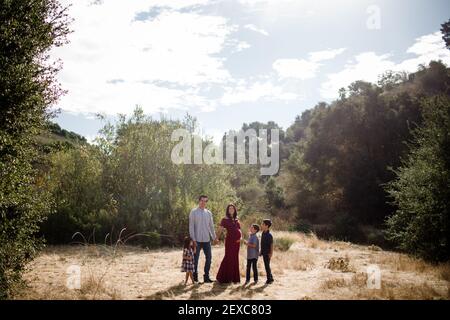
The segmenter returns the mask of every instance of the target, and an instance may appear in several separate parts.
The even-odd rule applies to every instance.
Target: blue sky
[[[74,19],[68,45],[52,50],[51,57],[63,61],[63,68],[57,79],[68,92],[56,105],[61,111],[56,121],[64,128],[77,132],[92,140],[102,124],[94,118],[94,113],[102,113],[112,118],[119,113],[130,114],[137,104],[157,119],[161,114],[171,118],[181,118],[187,112],[198,118],[201,131],[217,140],[227,129],[238,129],[245,122],[273,120],[286,129],[302,111],[312,107],[319,101],[331,101],[336,98],[338,89],[358,80],[377,81],[377,76],[387,70],[414,72],[419,64],[438,58],[450,65],[450,51],[445,48],[439,32],[440,24],[450,18],[450,2],[443,0],[397,0],[393,1],[335,0],[294,1],[286,0],[143,0],[139,1],[107,0],[64,0],[62,4],[72,4],[69,13]]]

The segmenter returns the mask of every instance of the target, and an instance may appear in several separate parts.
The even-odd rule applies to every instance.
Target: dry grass
[[[322,241],[315,236],[289,232],[273,231],[274,238],[285,238],[294,243],[285,251],[275,250],[271,264],[275,280],[273,284],[268,286],[264,284],[265,276],[264,266],[261,258],[258,264],[260,280],[257,285],[244,286],[240,284],[222,285],[216,283],[183,286],[184,275],[180,271],[181,249],[148,250],[125,246],[116,248],[104,246],[70,246],[50,247],[45,250],[30,264],[24,277],[28,285],[17,291],[16,299],[235,299],[418,299],[449,299],[449,285],[450,269],[449,264],[432,265],[420,260],[398,253],[372,249],[345,242],[330,241]],[[67,268],[73,264],[81,266],[81,289],[72,290],[66,287]],[[366,267],[376,264],[381,272],[381,289],[368,289]],[[215,277],[224,254],[224,246],[214,246],[211,276]],[[245,277],[246,249],[243,245],[240,251],[240,259],[241,281]],[[199,269],[201,278],[203,271],[204,257],[202,252]]]
[[[348,285],[344,278],[332,278],[324,281],[321,285],[321,289],[327,290],[344,287]]]
[[[325,265],[325,267],[329,269],[334,271],[347,272],[354,272],[354,268],[350,266],[350,260],[348,256],[344,257],[331,258]]]
[[[371,245],[367,247],[368,250],[375,251],[382,251],[382,250],[379,246],[373,245]]]
[[[448,292],[446,296],[444,295],[431,285],[429,283],[425,282],[417,284],[409,284],[388,282],[383,284],[380,289],[375,289],[369,290],[365,288],[360,288],[357,297],[360,299],[368,299],[409,300],[425,300],[448,299]]]
[[[449,282],[450,280],[450,263],[444,263],[446,264],[441,264],[436,267],[436,269],[438,273],[439,274],[441,279]]]
[[[437,270],[436,267],[420,259],[408,256],[407,255],[393,252],[386,252],[385,254],[379,255],[374,255],[370,258],[371,263],[388,266],[394,270],[404,272],[409,272],[424,273]],[[448,271],[448,264],[447,269]]]

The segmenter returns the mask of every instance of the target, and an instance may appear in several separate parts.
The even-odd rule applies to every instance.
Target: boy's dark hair
[[[183,248],[188,249],[190,248],[190,242],[193,240],[188,236],[187,235],[184,239],[183,244]]]
[[[206,195],[200,195],[198,199],[199,202],[202,198],[208,198],[208,196]]]
[[[252,224],[252,227],[257,231],[255,232],[259,232],[260,228],[258,224]]]
[[[271,220],[269,219],[264,219],[263,221],[263,225],[264,224],[270,228],[272,224]]]

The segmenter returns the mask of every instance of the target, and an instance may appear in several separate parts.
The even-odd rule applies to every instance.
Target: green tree
[[[50,168],[47,173],[48,177],[47,187],[55,202],[55,213],[49,216],[42,226],[40,232],[49,243],[70,243],[75,232],[80,232],[86,235],[96,234],[103,239],[107,233],[111,231],[116,215],[115,201],[105,192],[102,183],[103,167],[99,157],[99,150],[95,146],[81,145],[57,152],[50,155]]]
[[[268,209],[273,212],[277,209],[283,208],[285,205],[284,199],[283,190],[277,183],[275,178],[274,177],[270,177],[266,183],[265,186],[265,195],[267,203]]]
[[[387,73],[381,77],[379,85],[358,81],[349,86],[339,99],[329,104],[320,103],[313,109],[303,113],[287,131],[287,140],[290,147],[289,159],[283,164],[280,182],[283,188],[287,204],[296,215],[298,220],[314,224],[329,225],[327,232],[352,241],[366,241],[363,233],[343,227],[351,225],[354,230],[363,225],[384,228],[384,220],[392,211],[392,207],[388,202],[388,196],[382,185],[394,179],[394,174],[387,167],[397,168],[401,163],[400,158],[408,152],[404,142],[411,138],[410,128],[420,124],[422,120],[420,99],[445,92],[450,83],[449,69],[440,62],[430,62],[429,66],[421,66],[417,72],[407,75],[403,73]]]
[[[423,258],[434,261],[447,261],[450,256],[449,244],[450,224],[450,101],[448,94],[426,99],[423,104],[424,123],[414,133],[414,140],[410,145],[411,151],[401,167],[396,170],[396,178],[391,182],[386,187],[397,209],[387,220],[387,237],[401,249]]]
[[[447,48],[450,49],[450,18],[449,20],[441,25],[441,29],[440,30],[442,33],[443,34],[442,37],[445,42]]]
[[[195,133],[195,119],[187,117],[185,122],[175,121],[163,119],[155,120],[144,114],[141,108],[136,108],[134,114],[129,118],[122,116],[116,124],[106,124],[101,137],[98,142],[103,154],[103,184],[106,192],[112,196],[117,205],[118,212],[115,221],[116,230],[126,227],[128,233],[146,233],[151,232],[163,235],[162,243],[170,244],[179,241],[187,232],[187,221],[189,212],[197,204],[197,197],[201,194],[208,194],[210,199],[208,206],[216,215],[222,215],[227,202],[236,198],[230,183],[232,173],[229,167],[221,165],[191,164],[178,165],[173,163],[171,159],[171,152],[176,143],[171,140],[171,134],[175,129],[184,128]],[[203,140],[202,145],[212,142]]]
[[[32,259],[42,243],[34,237],[40,223],[50,210],[50,199],[32,166],[33,161],[37,155],[33,146],[33,138],[44,125],[49,116],[48,107],[55,102],[62,92],[54,78],[59,67],[48,62],[48,52],[50,48],[64,44],[68,31],[68,19],[64,10],[57,1],[51,0],[31,1],[1,0],[0,6],[0,168],[0,298],[10,297],[13,285],[19,281],[21,273],[26,263]]]

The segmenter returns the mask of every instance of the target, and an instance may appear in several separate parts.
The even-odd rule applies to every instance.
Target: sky
[[[384,1],[348,0],[135,0],[62,0],[62,5],[70,5],[68,13],[73,19],[67,45],[52,49],[50,58],[63,62],[57,79],[66,93],[53,108],[61,110],[55,121],[64,128],[82,134],[92,141],[103,124],[95,115],[99,112],[113,121],[118,114],[131,114],[137,104],[155,118],[182,119],[187,113],[198,118],[200,132],[218,141],[227,130],[241,128],[242,123],[274,121],[285,129],[293,123],[297,115],[323,101],[330,102],[338,97],[338,90],[357,80],[376,82],[379,75],[388,70],[414,72],[420,64],[439,59],[450,66],[450,50],[446,49],[439,30],[441,24],[450,18],[450,0],[388,0]]]

